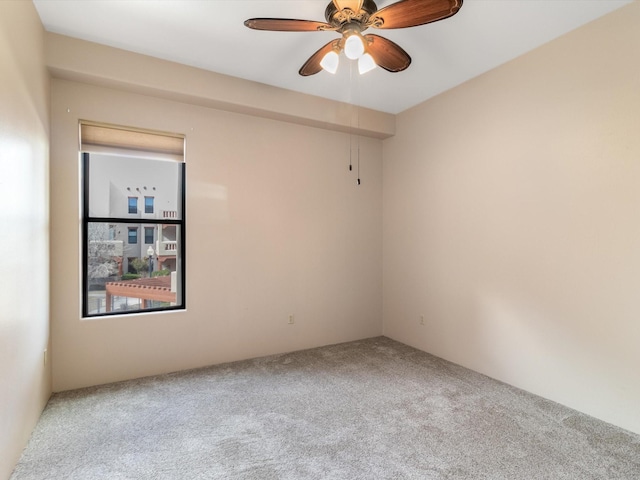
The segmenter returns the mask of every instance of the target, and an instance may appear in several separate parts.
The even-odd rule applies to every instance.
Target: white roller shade
[[[107,153],[144,154],[145,157],[151,154],[155,157],[184,161],[185,147],[185,139],[183,135],[158,132],[87,122],[82,121],[80,125],[80,147],[82,152]]]

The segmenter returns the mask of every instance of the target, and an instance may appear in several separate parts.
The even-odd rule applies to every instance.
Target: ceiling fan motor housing
[[[343,33],[344,28],[352,24],[358,24],[360,32],[365,29],[370,16],[378,10],[377,6],[373,0],[364,0],[359,11],[355,12],[348,8],[346,8],[339,10],[333,2],[329,3],[325,11],[325,18],[327,22],[337,29],[338,32]]]

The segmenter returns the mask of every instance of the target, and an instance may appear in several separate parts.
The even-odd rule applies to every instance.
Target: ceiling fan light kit
[[[363,40],[358,32],[353,31],[350,35],[346,37],[344,44],[344,52],[347,57],[352,60],[358,59],[363,55],[365,50]]]
[[[463,0],[401,0],[379,10],[373,0],[332,0],[325,10],[326,23],[307,20],[268,18],[250,18],[243,23],[251,29],[275,31],[334,31],[342,35],[340,39],[332,40],[313,54],[298,71],[301,76],[313,75],[323,70],[333,73],[337,71],[340,53],[344,52],[346,57],[352,60],[358,60],[358,69],[360,74],[366,73],[378,66],[390,72],[399,72],[405,70],[411,64],[411,57],[399,46],[386,38],[371,34],[362,35],[367,28],[386,29],[405,28],[422,25],[451,17],[460,10]]]
[[[325,55],[320,62],[320,66],[326,71],[332,74],[336,74],[339,64],[339,53],[332,50]]]
[[[376,68],[377,66],[372,56],[368,53],[364,53],[358,60],[358,69],[360,74],[364,74]]]

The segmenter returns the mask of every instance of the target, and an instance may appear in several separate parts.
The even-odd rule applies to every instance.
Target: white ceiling
[[[350,72],[350,62],[342,57],[338,74],[332,75],[323,71],[311,77],[300,77],[297,72],[309,56],[338,34],[331,32],[271,32],[251,30],[243,25],[244,20],[254,17],[294,18],[323,21],[327,0],[33,0],[46,30],[225,74],[309,94],[351,103],[390,113],[398,113],[522,54],[634,0],[465,0],[461,10],[452,18],[422,26],[396,30],[379,30],[375,32],[399,44],[412,56],[412,65],[402,73],[389,73],[379,68],[362,76]],[[395,0],[378,0],[379,9]]]

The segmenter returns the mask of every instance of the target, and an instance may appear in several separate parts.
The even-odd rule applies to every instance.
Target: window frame
[[[89,194],[90,172],[90,152],[81,152],[81,200],[82,210],[81,214],[82,246],[81,250],[82,258],[82,306],[82,319],[98,319],[103,317],[134,314],[138,315],[164,311],[177,311],[186,310],[187,303],[186,298],[186,165],[184,161],[179,162],[180,218],[176,219],[154,218],[152,223],[160,225],[174,225],[178,227],[179,233],[177,237],[179,244],[178,250],[181,264],[180,273],[180,279],[178,285],[181,302],[179,305],[157,307],[135,310],[117,311],[94,313],[89,313],[88,265],[89,261],[89,224],[93,223],[116,224],[130,224],[139,227],[143,222],[141,218],[132,218],[127,216],[119,217],[98,217],[90,216]]]

